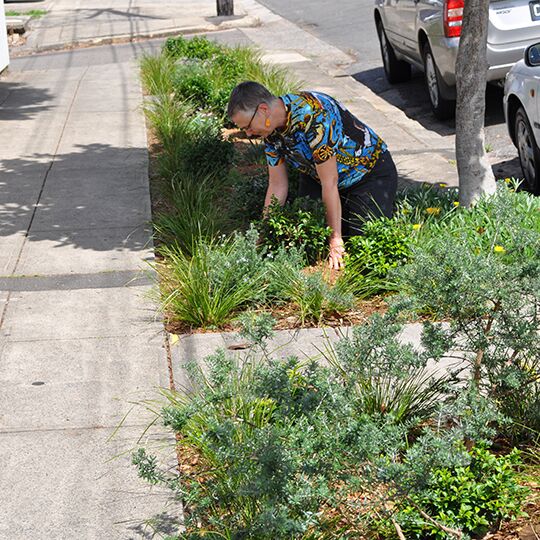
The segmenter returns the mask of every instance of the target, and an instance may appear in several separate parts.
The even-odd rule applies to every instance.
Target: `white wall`
[[[0,0],[0,73],[9,63],[9,53],[7,39],[7,34],[5,17],[4,4],[4,0]]]

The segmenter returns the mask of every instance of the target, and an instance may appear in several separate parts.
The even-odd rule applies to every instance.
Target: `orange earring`
[[[265,121],[265,125],[266,127],[270,127],[270,120],[267,118]]]

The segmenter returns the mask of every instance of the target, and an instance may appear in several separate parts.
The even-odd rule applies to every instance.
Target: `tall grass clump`
[[[219,195],[227,184],[227,179],[210,173],[203,176],[181,173],[174,176],[168,189],[167,211],[155,213],[153,223],[157,238],[161,244],[173,245],[187,255],[191,255],[195,246],[199,240],[210,242],[226,227],[226,218],[221,207],[216,204]]]
[[[324,320],[330,317],[342,316],[354,307],[355,299],[349,287],[339,279],[332,284],[330,272],[320,269],[300,269],[291,265],[281,265],[272,269],[273,273],[272,282],[279,292],[280,298],[293,304],[298,309],[299,320],[302,325],[308,322],[319,324]]]
[[[159,250],[166,260],[156,267],[161,280],[162,298],[162,308],[171,314],[171,319],[197,328],[218,327],[229,321],[238,309],[264,301],[264,263],[256,248],[257,232],[252,230],[243,235],[236,235],[231,238],[212,240],[198,239],[189,252],[177,245],[165,245]]]
[[[140,61],[141,77],[144,88],[149,95],[156,96],[170,95],[174,91],[174,86],[172,76],[174,72],[174,60],[168,56],[163,54],[158,56],[146,54],[142,56]]]

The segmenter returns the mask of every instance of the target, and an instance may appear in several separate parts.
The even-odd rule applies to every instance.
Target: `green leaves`
[[[438,469],[433,472],[425,491],[420,494],[413,494],[409,497],[415,506],[405,504],[396,517],[408,538],[448,538],[445,532],[428,521],[418,512],[418,508],[422,509],[438,522],[474,535],[485,534],[489,528],[501,520],[514,516],[522,515],[521,509],[527,490],[516,483],[515,468],[519,461],[519,453],[515,450],[507,456],[496,456],[482,447],[474,447],[470,454],[472,460],[468,466]]]
[[[196,37],[189,39],[180,36],[176,38],[169,38],[164,45],[162,56],[170,63],[174,65],[171,75],[175,92],[179,98],[193,101],[197,107],[212,111],[220,117],[224,118],[226,106],[232,90],[239,83],[245,80],[252,80],[263,84],[275,95],[281,95],[298,88],[299,84],[291,79],[290,74],[282,68],[264,64],[258,51],[248,47],[229,47],[221,46],[203,37]]]
[[[308,263],[314,263],[325,258],[328,250],[328,239],[332,230],[326,225],[325,220],[324,208],[321,202],[307,198],[298,198],[282,207],[275,197],[268,209],[266,216],[258,224],[262,239],[262,243],[270,252],[274,252],[281,248],[288,250],[294,247],[302,247],[306,256]]]

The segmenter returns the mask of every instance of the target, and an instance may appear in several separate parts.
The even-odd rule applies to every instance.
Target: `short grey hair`
[[[246,81],[237,85],[233,90],[229,99],[227,110],[227,114],[230,120],[233,115],[240,111],[248,112],[253,111],[262,103],[273,104],[277,99],[265,86],[253,81]]]

